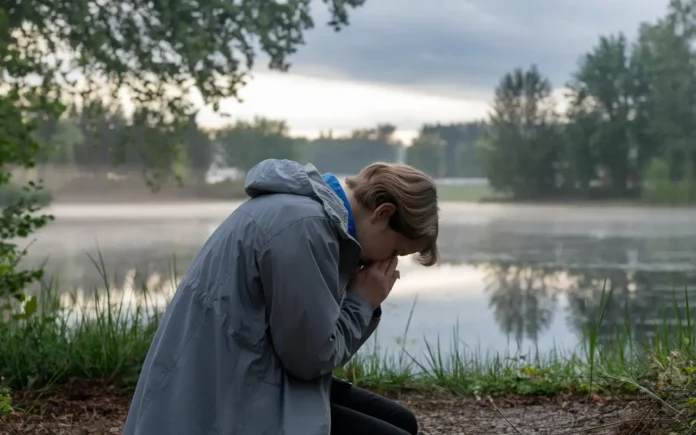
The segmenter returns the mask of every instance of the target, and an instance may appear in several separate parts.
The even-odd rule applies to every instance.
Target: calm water
[[[671,209],[444,204],[440,245],[444,264],[436,268],[424,268],[403,260],[401,278],[384,307],[383,321],[377,336],[381,346],[399,349],[411,308],[417,298],[406,343],[413,352],[423,350],[423,337],[449,345],[456,335],[460,345],[487,351],[547,350],[555,346],[575,350],[582,330],[591,324],[598,311],[604,284],[614,290],[603,333],[609,336],[616,325],[623,325],[627,311],[638,333],[648,337],[662,318],[661,300],[672,306],[674,297],[683,306],[686,292],[696,289],[696,210]],[[145,285],[162,293],[159,303],[165,303],[175,286],[169,278],[182,275],[206,238],[237,204],[210,204],[54,206],[57,221],[39,234],[31,249],[30,263],[47,262],[48,277],[85,300],[96,290],[105,286],[90,257],[101,252],[115,295],[131,302],[139,297],[131,290]]]

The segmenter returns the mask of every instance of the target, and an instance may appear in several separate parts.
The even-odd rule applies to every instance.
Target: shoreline
[[[498,220],[511,220],[518,223],[536,223],[543,221],[560,223],[567,222],[576,223],[580,222],[600,228],[610,223],[631,226],[635,224],[646,225],[678,225],[689,233],[696,229],[696,207],[655,207],[639,205],[632,206],[622,205],[607,205],[595,207],[590,205],[569,206],[561,204],[537,204],[504,202],[498,203],[484,202],[442,201],[440,205],[441,223],[448,224],[478,225]],[[100,202],[78,203],[56,202],[38,212],[52,215],[57,219],[48,226],[90,221],[94,223],[112,221],[162,221],[203,220],[218,221],[227,217],[242,201],[196,200],[198,201],[164,201],[153,203],[123,202]]]
[[[638,199],[576,200],[516,200],[501,198],[491,198],[459,199],[445,196],[440,198],[440,204],[488,207],[505,207],[570,208],[585,209],[589,208],[616,209],[677,210],[696,210],[696,204],[670,204],[649,202]],[[153,194],[152,196],[146,197],[136,195],[130,196],[111,197],[107,194],[102,196],[94,196],[63,198],[59,197],[54,198],[46,208],[54,207],[79,206],[120,206],[124,205],[153,206],[164,206],[182,204],[220,204],[241,203],[247,200],[246,196],[216,197],[192,196],[183,195],[179,196]]]
[[[475,203],[482,204],[514,205],[519,206],[525,205],[534,206],[578,207],[577,208],[589,207],[606,208],[635,208],[658,209],[696,209],[696,203],[690,204],[672,204],[651,202],[639,199],[586,199],[533,200],[519,200],[491,198],[483,198]]]

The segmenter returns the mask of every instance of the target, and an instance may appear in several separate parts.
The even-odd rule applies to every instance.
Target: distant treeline
[[[394,139],[395,125],[379,124],[339,138],[327,133],[313,140],[291,137],[285,121],[257,118],[251,121],[238,121],[219,131],[203,131],[191,120],[188,124],[132,128],[118,107],[68,111],[60,120],[40,120],[39,141],[46,149],[43,162],[101,169],[115,162],[126,168],[144,165],[194,179],[214,164],[247,169],[264,158],[287,158],[313,163],[322,170],[351,175],[373,161],[405,161],[436,177],[487,177],[493,189],[515,198],[527,199],[644,197],[656,201],[680,203],[696,201],[696,52],[696,15],[672,1],[666,16],[652,24],[642,24],[635,42],[621,34],[600,38],[598,44],[581,57],[578,67],[567,84],[567,111],[558,113],[551,83],[535,66],[519,68],[503,76],[496,89],[492,113],[488,119],[477,122],[423,125],[417,138],[407,148]]]
[[[286,158],[313,163],[322,170],[351,175],[373,161],[398,161],[402,155],[406,161],[437,177],[483,177],[484,173],[478,158],[476,145],[485,132],[485,123],[478,122],[442,125],[425,125],[412,146],[406,148],[393,137],[397,127],[390,124],[380,124],[373,128],[357,130],[346,136],[335,136],[328,132],[313,140],[289,136],[289,126],[283,121],[258,117],[251,121],[238,121],[223,129],[206,131],[201,129],[193,121],[177,131],[160,131],[155,127],[147,129],[131,127],[119,108],[92,107],[88,112],[73,108],[61,119],[40,121],[36,139],[45,147],[41,163],[74,166],[84,171],[108,168],[127,170],[143,166],[170,167],[173,172],[202,173],[213,165],[238,168],[246,170],[265,158]],[[165,152],[172,141],[180,142],[177,153]]]

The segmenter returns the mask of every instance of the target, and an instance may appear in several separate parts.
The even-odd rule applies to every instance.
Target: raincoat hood
[[[321,202],[326,212],[345,236],[349,237],[349,213],[342,200],[326,182],[321,174],[313,164],[303,166],[295,161],[268,159],[257,164],[248,171],[245,183],[245,191],[249,197],[254,198],[266,194],[294,194],[313,198]]]

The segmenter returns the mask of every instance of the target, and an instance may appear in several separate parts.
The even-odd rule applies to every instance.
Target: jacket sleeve
[[[365,331],[364,332],[359,344],[358,350],[363,346],[374,332],[379,325],[381,318],[382,311],[381,306],[374,310],[373,313],[372,318]]]
[[[273,237],[259,254],[259,266],[262,286],[269,313],[270,333],[275,352],[290,375],[299,379],[308,380],[330,373],[336,368],[344,365],[359,348],[373,316],[372,307],[366,299],[355,293],[348,293],[342,305],[338,304],[339,282],[339,243],[334,227],[326,217],[310,217],[301,220],[289,226]]]

